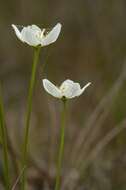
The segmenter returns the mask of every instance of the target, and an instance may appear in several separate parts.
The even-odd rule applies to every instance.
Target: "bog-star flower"
[[[61,24],[59,23],[55,25],[52,29],[53,30],[44,29],[46,28],[41,29],[37,26],[35,25],[31,25],[26,27],[22,27],[21,31],[16,25],[12,24],[12,26],[15,32],[17,37],[23,42],[29,44],[27,45],[33,46],[35,47],[39,45],[42,46],[46,46],[50,44],[55,42],[57,39],[60,33],[61,29]]]
[[[90,82],[86,84],[83,88],[81,88],[79,83],[76,83],[71,80],[68,79],[63,82],[60,87],[55,86],[55,85],[48,80],[47,79],[43,79],[43,84],[44,88],[48,93],[57,98],[61,99],[63,98],[70,99],[81,95],[87,87],[91,84]]]

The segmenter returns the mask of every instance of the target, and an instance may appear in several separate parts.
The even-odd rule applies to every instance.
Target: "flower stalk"
[[[60,189],[61,179],[61,172],[62,164],[64,149],[65,135],[65,131],[66,115],[66,104],[67,100],[66,98],[62,98],[63,108],[61,115],[61,124],[60,139],[59,152],[58,156],[57,169],[56,182],[55,186],[55,190],[59,190]]]
[[[32,105],[33,93],[35,85],[35,80],[36,76],[37,66],[39,58],[40,51],[41,47],[39,46],[37,47],[35,47],[34,52],[33,62],[32,69],[30,84],[29,89],[27,105],[26,119],[25,128],[24,140],[23,147],[23,153],[22,164],[22,168],[25,168],[23,174],[22,173],[21,189],[24,190],[25,190],[26,174],[27,166],[26,168],[27,162],[27,157],[28,141],[29,137],[30,121],[32,109]]]
[[[3,102],[1,92],[0,93],[0,130],[1,136],[0,134],[1,140],[1,141],[3,148],[3,157],[4,173],[5,189],[8,190],[10,189],[10,183],[9,170],[8,155],[7,139],[6,129],[5,120],[4,113]]]

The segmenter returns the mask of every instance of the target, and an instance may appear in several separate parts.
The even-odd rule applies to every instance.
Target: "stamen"
[[[43,29],[40,35],[40,38],[43,38],[44,36],[45,30],[47,29]]]

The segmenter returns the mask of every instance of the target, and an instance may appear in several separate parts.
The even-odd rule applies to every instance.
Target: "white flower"
[[[44,88],[48,93],[57,98],[61,99],[63,98],[70,99],[81,95],[87,87],[91,84],[90,82],[86,84],[83,88],[81,88],[79,83],[76,83],[71,80],[68,79],[63,82],[60,87],[55,86],[55,85],[48,80],[47,79],[43,79],[43,84]]]
[[[48,31],[45,28],[41,29],[37,26],[35,25],[28,26],[26,27],[22,27],[21,31],[16,25],[12,24],[12,26],[15,32],[17,37],[23,42],[26,43],[31,46],[38,46],[38,45],[42,46],[46,46],[56,41],[60,33],[61,29],[61,24],[60,23],[56,24],[52,30]]]

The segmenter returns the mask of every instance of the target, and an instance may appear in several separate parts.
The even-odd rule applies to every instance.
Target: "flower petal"
[[[59,89],[52,83],[48,80],[47,79],[43,79],[43,85],[45,90],[51,95],[57,98],[62,98],[62,95]]]
[[[91,82],[87,83],[82,89],[81,88],[79,92],[78,90],[78,94],[77,92],[76,96],[80,96],[85,90],[87,87],[91,85]]]
[[[41,29],[35,25],[31,25],[31,26],[24,27],[21,32],[22,37],[23,41],[32,46],[36,46],[40,45],[41,41],[40,43],[39,33],[41,33]]]
[[[21,32],[19,30],[16,25],[12,24],[12,26],[15,32],[17,37],[23,42],[24,42],[22,38]]]
[[[77,97],[75,96],[80,96],[84,91],[91,83],[87,83],[81,90],[81,88],[79,83],[76,83],[71,80],[68,79],[66,80],[61,84],[60,88],[62,95],[69,99],[72,98]]]
[[[64,97],[65,96],[67,98],[75,98],[73,97],[77,96],[77,94],[79,94],[81,89],[80,88],[80,84],[78,83],[76,83],[71,80],[68,79],[66,80],[61,84],[60,89]]]
[[[61,25],[59,22],[46,36],[42,39],[41,44],[43,46],[45,46],[50,44],[56,41],[60,33],[61,29]]]

